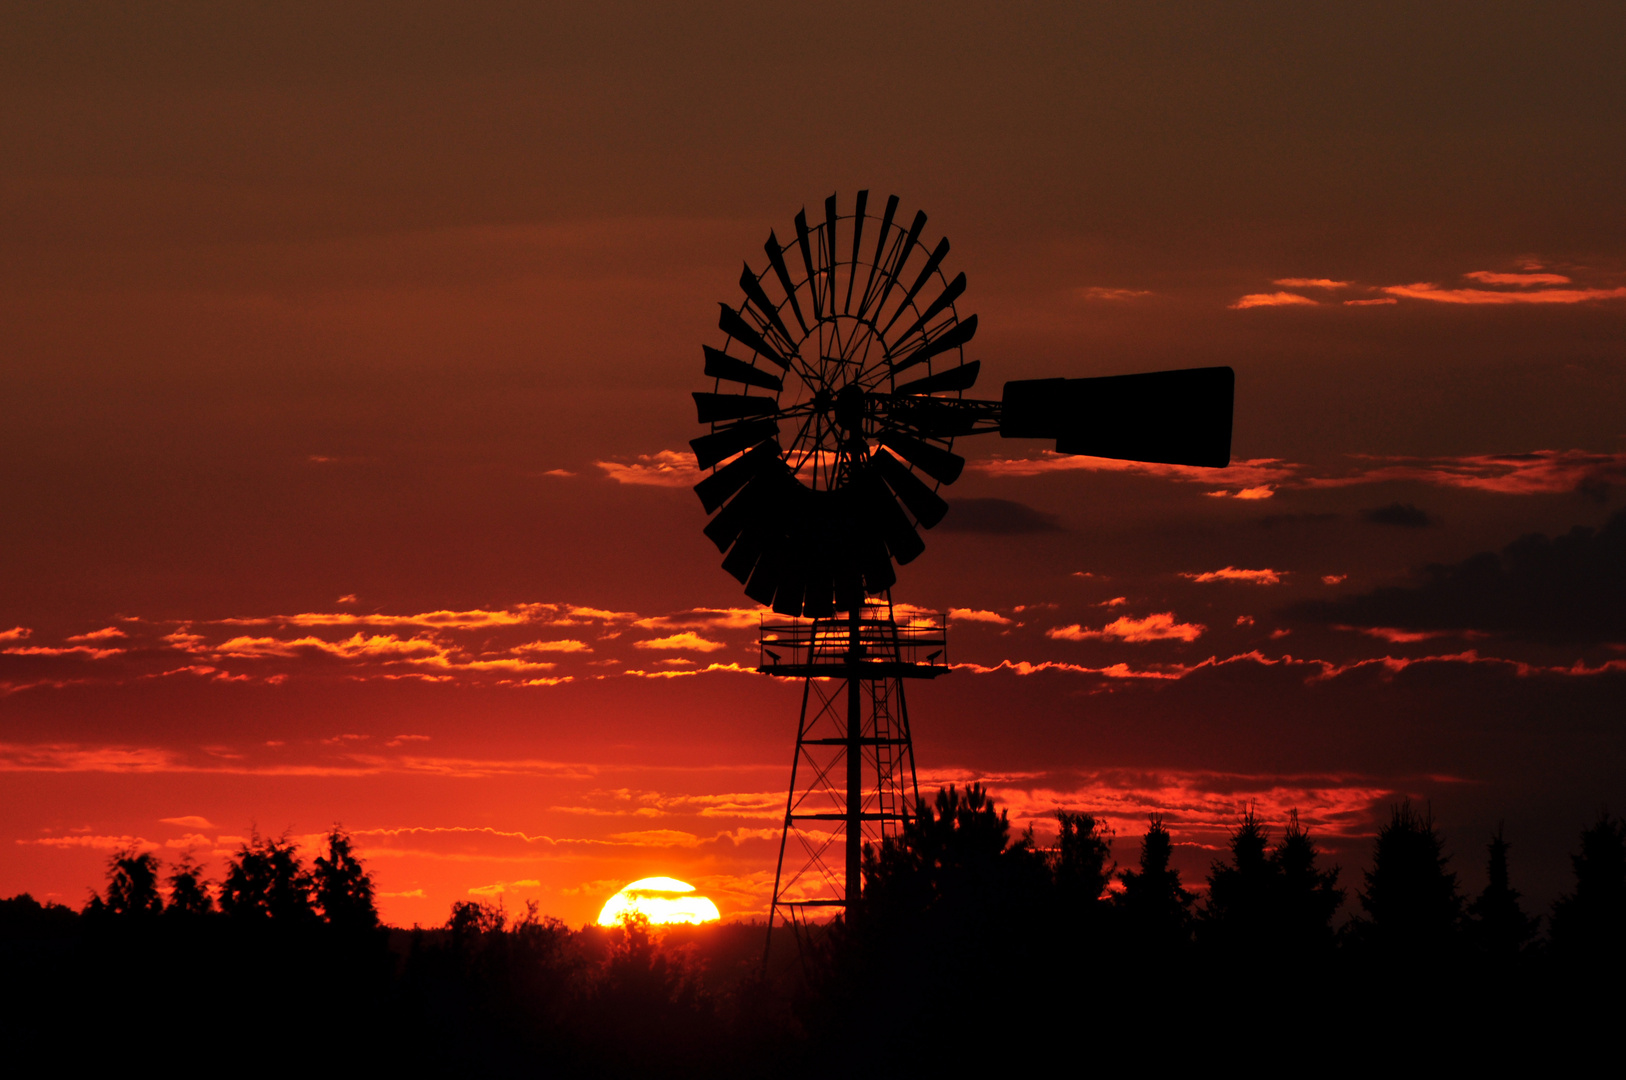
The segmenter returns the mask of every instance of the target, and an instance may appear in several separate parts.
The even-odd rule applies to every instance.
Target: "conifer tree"
[[[1571,857],[1576,880],[1575,891],[1560,898],[1554,906],[1552,921],[1552,940],[1555,951],[1569,959],[1597,965],[1614,965],[1626,958],[1626,822],[1604,813],[1581,834],[1581,851]]]
[[[1271,950],[1279,922],[1276,911],[1280,867],[1268,854],[1268,830],[1259,821],[1253,809],[1249,807],[1230,837],[1231,865],[1216,861],[1212,866],[1209,877],[1209,896],[1199,924],[1199,934],[1207,942],[1236,960],[1245,954],[1259,960]]]
[[[1285,832],[1270,857],[1278,872],[1275,882],[1278,897],[1274,907],[1277,921],[1278,945],[1284,955],[1301,961],[1326,953],[1335,943],[1332,920],[1345,899],[1345,890],[1338,887],[1339,867],[1322,870],[1317,865],[1319,853],[1308,831],[1301,826],[1296,810],[1291,810]]]
[[[1510,846],[1500,825],[1488,845],[1488,880],[1484,891],[1469,906],[1470,928],[1479,951],[1494,960],[1505,962],[1518,955],[1537,933],[1538,920],[1529,916],[1519,905],[1519,892],[1510,887],[1507,853]]]
[[[261,838],[256,831],[247,842],[241,844],[235,857],[228,862],[227,875],[220,888],[220,905],[223,912],[231,917],[252,919],[267,918],[284,923],[303,923],[316,918],[311,899],[311,879],[298,856],[296,845],[285,836],[281,838]]]
[[[1091,911],[1097,906],[1111,881],[1114,869],[1111,858],[1112,834],[1103,831],[1094,817],[1085,813],[1057,810],[1058,836],[1052,863],[1052,872],[1064,908],[1070,913]]]
[[[1116,905],[1125,918],[1125,929],[1138,947],[1149,952],[1170,952],[1187,944],[1190,936],[1190,908],[1193,897],[1181,884],[1178,872],[1169,866],[1172,849],[1172,840],[1159,815],[1153,815],[1141,846],[1138,870],[1123,870],[1119,875],[1123,890],[1116,899]]]
[[[208,890],[208,883],[202,879],[202,870],[188,853],[177,863],[166,880],[171,890],[169,902],[166,908],[166,915],[184,917],[204,915],[213,911],[213,902]]]
[[[1431,813],[1418,814],[1407,800],[1392,808],[1391,822],[1381,828],[1375,842],[1372,868],[1365,875],[1366,888],[1359,898],[1366,915],[1363,937],[1378,953],[1418,961],[1434,958],[1453,947],[1461,915],[1462,903],[1455,873],[1446,870],[1448,859],[1443,852],[1443,841],[1436,830]]]

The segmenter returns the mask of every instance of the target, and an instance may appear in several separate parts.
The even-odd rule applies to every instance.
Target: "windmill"
[[[690,441],[700,469],[710,473],[694,487],[711,519],[704,530],[747,595],[783,618],[761,624],[759,671],[803,681],[803,697],[770,915],[797,926],[822,907],[848,910],[859,895],[863,846],[901,833],[919,800],[904,689],[907,679],[937,677],[948,671],[945,617],[892,602],[895,570],[924,552],[920,531],[938,525],[950,509],[938,490],[959,478],[965,460],[953,451],[955,440],[974,435],[1053,440],[1057,453],[1219,468],[1229,464],[1234,373],[1226,366],[1090,378],[1007,381],[999,401],[969,398],[981,365],[964,354],[977,329],[977,316],[959,313],[967,277],[946,275],[949,240],[923,241],[928,216],[918,210],[906,224],[894,195],[877,216],[862,190],[850,214],[839,214],[836,196],[825,199],[821,221],[799,212],[786,242],[770,231],[761,272],[746,264],[739,279],[743,300],[720,306],[721,347],[702,346],[712,390],[692,395],[707,433]]]

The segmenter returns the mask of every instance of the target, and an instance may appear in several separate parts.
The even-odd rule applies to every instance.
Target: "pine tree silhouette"
[[[1454,947],[1462,906],[1455,874],[1445,869],[1448,861],[1430,813],[1419,815],[1407,800],[1392,808],[1391,822],[1380,829],[1375,843],[1372,869],[1365,873],[1366,890],[1359,897],[1367,918],[1360,926],[1359,935],[1372,950],[1392,960],[1435,961]]]
[[[158,888],[159,861],[153,853],[141,853],[133,848],[114,853],[109,859],[105,909],[112,914],[124,916],[151,916],[161,912],[163,904]]]
[[[284,924],[298,924],[314,921],[316,917],[311,898],[311,879],[298,856],[296,846],[287,838],[261,838],[256,829],[248,842],[241,843],[235,858],[229,861],[226,877],[221,886],[219,901],[222,912],[236,919],[272,919]]]
[[[1112,833],[1102,831],[1093,815],[1057,809],[1058,835],[1051,868],[1064,910],[1073,917],[1080,915],[1088,917],[1100,904],[1115,871],[1111,856]]]
[[[1571,857],[1576,880],[1575,891],[1560,898],[1554,905],[1551,928],[1553,949],[1567,960],[1599,968],[1616,966],[1626,958],[1626,822],[1602,812],[1596,822],[1581,833],[1581,851]]]
[[[1283,957],[1301,962],[1326,958],[1335,942],[1332,920],[1344,901],[1346,893],[1337,884],[1341,869],[1320,870],[1317,865],[1319,853],[1308,831],[1301,826],[1296,810],[1291,810],[1284,834],[1270,857],[1278,872],[1275,883],[1278,897],[1275,909],[1278,926],[1278,946]]]
[[[379,920],[374,899],[373,883],[359,860],[354,856],[350,839],[336,824],[327,836],[328,855],[316,857],[312,875],[316,899],[327,921],[335,927],[349,931],[372,930],[378,926]]]
[[[1510,887],[1507,854],[1510,845],[1503,835],[1503,828],[1501,823],[1488,845],[1488,880],[1485,889],[1469,906],[1469,928],[1478,951],[1494,962],[1505,964],[1519,955],[1537,933],[1539,920],[1531,917],[1519,905],[1520,893]]]
[[[1268,854],[1268,833],[1250,806],[1229,838],[1233,864],[1213,863],[1209,877],[1209,896],[1198,925],[1198,936],[1208,945],[1222,952],[1231,963],[1263,962],[1273,954],[1279,923],[1277,912],[1279,867]]]
[[[1114,903],[1124,916],[1124,927],[1134,947],[1153,954],[1177,951],[1189,943],[1192,896],[1181,884],[1178,872],[1168,866],[1172,852],[1172,840],[1159,815],[1153,815],[1142,841],[1138,870],[1125,870],[1118,875],[1124,887]]]

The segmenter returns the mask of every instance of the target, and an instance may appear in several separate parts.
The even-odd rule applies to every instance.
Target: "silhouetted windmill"
[[[705,375],[715,380],[712,392],[694,393],[699,420],[712,430],[690,442],[702,470],[712,470],[695,488],[711,518],[704,532],[726,554],[721,566],[744,585],[746,595],[793,621],[762,624],[759,671],[804,680],[804,695],[769,924],[816,907],[846,907],[858,896],[863,845],[900,832],[918,798],[903,681],[947,672],[945,618],[892,606],[893,564],[911,563],[925,548],[918,530],[938,525],[950,508],[936,490],[958,479],[965,461],[952,450],[956,437],[997,432],[1003,437],[1053,439],[1059,453],[1210,467],[1229,464],[1234,373],[1227,366],[1106,377],[1006,382],[1000,401],[967,399],[981,365],[963,355],[978,322],[956,308],[967,284],[963,272],[950,280],[943,269],[950,242],[922,243],[927,216],[917,211],[906,228],[893,195],[877,218],[860,190],[852,215],[839,215],[835,195],[825,200],[823,219],[810,225],[805,210],[794,218],[794,237],[784,244],[770,231],[761,274],[746,265],[739,280],[745,299],[737,308],[721,304],[722,348],[704,347]],[[786,849],[794,838],[801,868],[786,875]],[[825,859],[838,840],[845,856],[838,868]]]

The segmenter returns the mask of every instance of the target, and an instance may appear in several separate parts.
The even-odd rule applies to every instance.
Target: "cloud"
[[[1266,568],[1257,570],[1243,569],[1227,566],[1219,570],[1200,573],[1181,573],[1180,576],[1199,583],[1223,582],[1241,582],[1267,586],[1280,584],[1285,571],[1278,571]]]
[[[86,644],[95,642],[127,637],[125,632],[115,627],[110,626],[102,629],[84,634],[70,636],[65,639],[70,642]]]
[[[196,829],[213,829],[217,828],[214,824],[204,817],[195,815],[159,819],[161,823]]]
[[[1361,460],[1377,463],[1356,473],[1341,477],[1305,478],[1300,484],[1310,488],[1333,488],[1361,484],[1404,481],[1506,494],[1529,495],[1600,489],[1609,485],[1626,482],[1626,453],[1602,453],[1579,450],[1558,451],[1543,450],[1520,454],[1474,455],[1455,457],[1389,457],[1361,456]]]
[[[1165,612],[1153,614],[1141,619],[1126,616],[1109,623],[1098,630],[1087,629],[1078,624],[1046,630],[1046,636],[1052,639],[1077,641],[1093,639],[1116,639],[1131,643],[1142,643],[1165,640],[1195,641],[1207,628],[1201,624],[1177,622],[1173,613]]]
[[[1460,305],[1572,304],[1626,298],[1626,287],[1607,288],[1549,289],[1522,291],[1508,291],[1468,288],[1443,289],[1433,283],[1421,282],[1407,285],[1385,286],[1381,291],[1394,297]]]
[[[1498,554],[1484,551],[1458,563],[1425,566],[1414,585],[1387,587],[1349,598],[1302,602],[1287,609],[1288,616],[1308,623],[1418,631],[1477,631],[1557,643],[1590,644],[1626,641],[1626,510],[1612,515],[1601,529],[1579,528],[1554,538],[1532,533],[1509,544]]]
[[[1433,519],[1424,511],[1412,504],[1395,502],[1384,506],[1362,510],[1360,514],[1363,520],[1373,524],[1388,525],[1409,528],[1424,528],[1434,524]]]
[[[1016,535],[1060,531],[1060,526],[1054,516],[1015,501],[999,498],[961,498],[950,503],[950,511],[937,528],[944,532],[975,533],[994,535]]]
[[[65,647],[35,646],[15,646],[0,651],[8,655],[67,658],[71,657],[100,660],[124,654],[125,650],[116,648],[106,649],[83,645]]]
[[[1289,278],[1274,279],[1273,284],[1289,288],[1318,288],[1332,290],[1349,287],[1350,283],[1323,278]]]
[[[1094,286],[1081,288],[1076,291],[1076,295],[1085,300],[1122,301],[1152,295],[1151,290],[1140,290],[1124,288],[1115,288]]]
[[[62,837],[46,837],[16,840],[16,844],[60,848],[86,848],[98,850],[115,851],[134,849],[141,851],[157,851],[163,846],[144,838],[128,835],[78,835]]]
[[[1292,306],[1318,306],[1320,302],[1311,298],[1292,293],[1280,291],[1273,293],[1246,294],[1228,307],[1234,310],[1240,310],[1261,307]]]
[[[1101,458],[1084,455],[1064,455],[1044,450],[1036,457],[1007,459],[996,458],[974,463],[969,466],[992,477],[1025,477],[1065,471],[1124,472],[1185,482],[1243,487],[1285,483],[1301,472],[1302,466],[1271,458],[1241,460],[1221,469]],[[939,528],[946,527],[953,514]],[[996,503],[1004,500],[985,500]]]
[[[1348,574],[1328,574],[1321,577],[1322,583],[1329,586],[1340,584],[1348,578]]]
[[[702,608],[689,609],[668,615],[637,619],[632,626],[648,629],[662,629],[692,627],[712,627],[732,629],[755,628],[768,609],[764,607],[748,608]]]
[[[641,640],[633,643],[636,648],[649,650],[670,649],[710,652],[726,648],[725,644],[705,638],[690,630],[665,637]]]
[[[538,652],[561,652],[568,653],[593,652],[592,647],[579,640],[571,639],[560,639],[558,640],[541,640],[524,643],[513,647],[508,651],[515,653]]]
[[[610,478],[621,484],[667,487],[690,487],[699,482],[703,475],[696,467],[693,454],[685,451],[663,450],[651,455],[639,455],[631,462],[599,461],[593,463]]]
[[[1507,273],[1484,271],[1474,271],[1462,275],[1467,279],[1491,285],[1531,286],[1542,285],[1565,285],[1571,283],[1571,279],[1563,275],[1545,272],[1531,273]]]
[[[1000,625],[1010,625],[1012,620],[996,612],[978,609],[962,608],[951,608],[948,613],[948,618],[953,621],[966,622],[982,622]]]
[[[1398,300],[1392,297],[1387,297],[1345,300],[1341,302],[1345,306],[1389,306],[1398,304]]]
[[[21,626],[16,626],[7,631],[0,631],[0,642],[9,641],[16,641],[25,639],[31,636],[32,630],[29,628]]]

